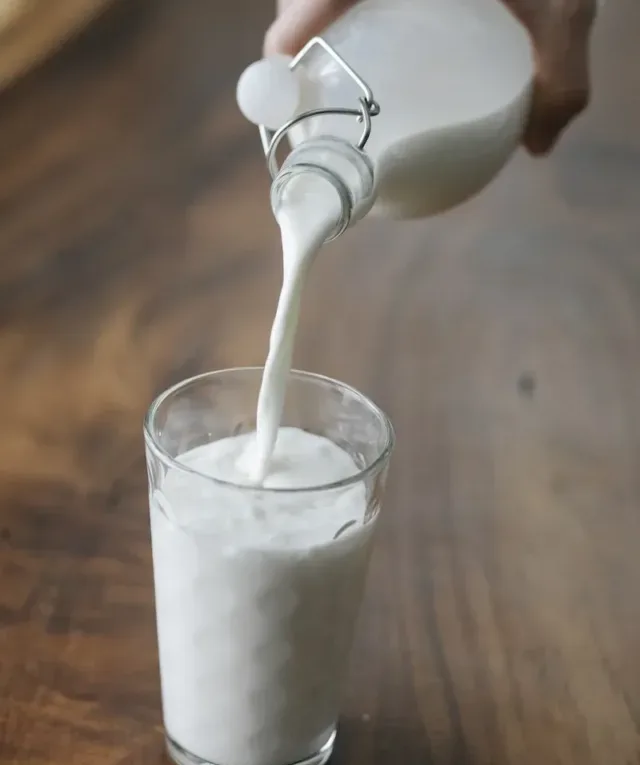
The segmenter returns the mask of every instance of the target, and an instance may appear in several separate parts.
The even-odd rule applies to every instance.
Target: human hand
[[[531,111],[523,139],[524,146],[533,154],[544,154],[550,150],[566,127],[587,105],[590,91],[589,74],[589,41],[596,10],[596,0],[499,0],[507,6],[529,31],[535,48],[536,74]],[[354,4],[356,0],[278,0],[278,15],[266,35],[264,44],[265,54],[282,53],[294,54],[313,36],[320,33],[333,21]]]

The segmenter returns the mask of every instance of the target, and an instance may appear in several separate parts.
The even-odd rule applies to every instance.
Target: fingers
[[[589,98],[589,83],[586,62],[581,64],[581,71],[568,82],[558,82],[558,78],[546,81],[540,75],[535,82],[531,112],[523,140],[525,146],[531,154],[538,155],[545,154],[551,150],[567,126],[586,108]]]
[[[551,150],[565,129],[587,106],[590,92],[589,67],[589,40],[595,13],[595,0],[551,0],[537,6],[536,11],[531,13],[530,4],[520,16],[529,30],[535,43],[537,70],[530,116],[523,140],[525,147],[534,155],[544,154]]]
[[[355,4],[355,0],[279,0],[279,14],[265,36],[264,49],[265,55],[271,55],[275,53],[283,53],[295,55],[308,40],[321,32],[351,6]]]

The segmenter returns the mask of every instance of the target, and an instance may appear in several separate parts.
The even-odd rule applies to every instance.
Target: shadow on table
[[[376,722],[366,718],[341,719],[335,751],[328,765],[431,765],[435,763],[427,737],[417,721],[408,722],[403,720],[381,721]],[[169,765],[171,761],[166,753],[163,735],[159,729],[148,736],[146,740],[138,743],[127,756],[117,761],[117,765]],[[457,760],[446,760],[457,764]]]
[[[434,762],[429,741],[419,722],[415,720],[410,721],[400,720],[375,720],[364,717],[341,719],[335,750],[329,765],[430,765]]]

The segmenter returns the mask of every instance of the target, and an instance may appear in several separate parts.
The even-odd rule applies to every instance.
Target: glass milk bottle
[[[496,0],[365,0],[357,4],[322,34],[308,43],[293,61],[278,57],[257,62],[244,73],[239,82],[238,101],[243,114],[261,126],[263,143],[274,182],[272,201],[276,207],[289,180],[305,169],[327,171],[352,197],[344,209],[348,224],[370,211],[399,219],[426,217],[447,210],[479,192],[500,171],[518,145],[529,108],[534,67],[532,50],[527,32],[504,5]],[[286,136],[293,150],[279,169],[276,151]],[[373,182],[356,168],[364,163],[369,163]],[[347,178],[333,167],[334,161],[342,168],[351,165]],[[327,159],[328,146],[335,147],[339,159]]]

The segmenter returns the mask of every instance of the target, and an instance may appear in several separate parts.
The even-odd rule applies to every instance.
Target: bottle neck
[[[317,137],[303,142],[292,150],[283,163],[281,168],[271,187],[271,205],[276,216],[290,193],[295,193],[293,181],[301,178],[306,174],[312,174],[326,182],[329,193],[336,193],[341,213],[337,216],[335,228],[326,241],[331,241],[339,236],[354,222],[362,218],[370,210],[375,198],[374,193],[374,172],[370,157],[347,141],[334,137]]]

